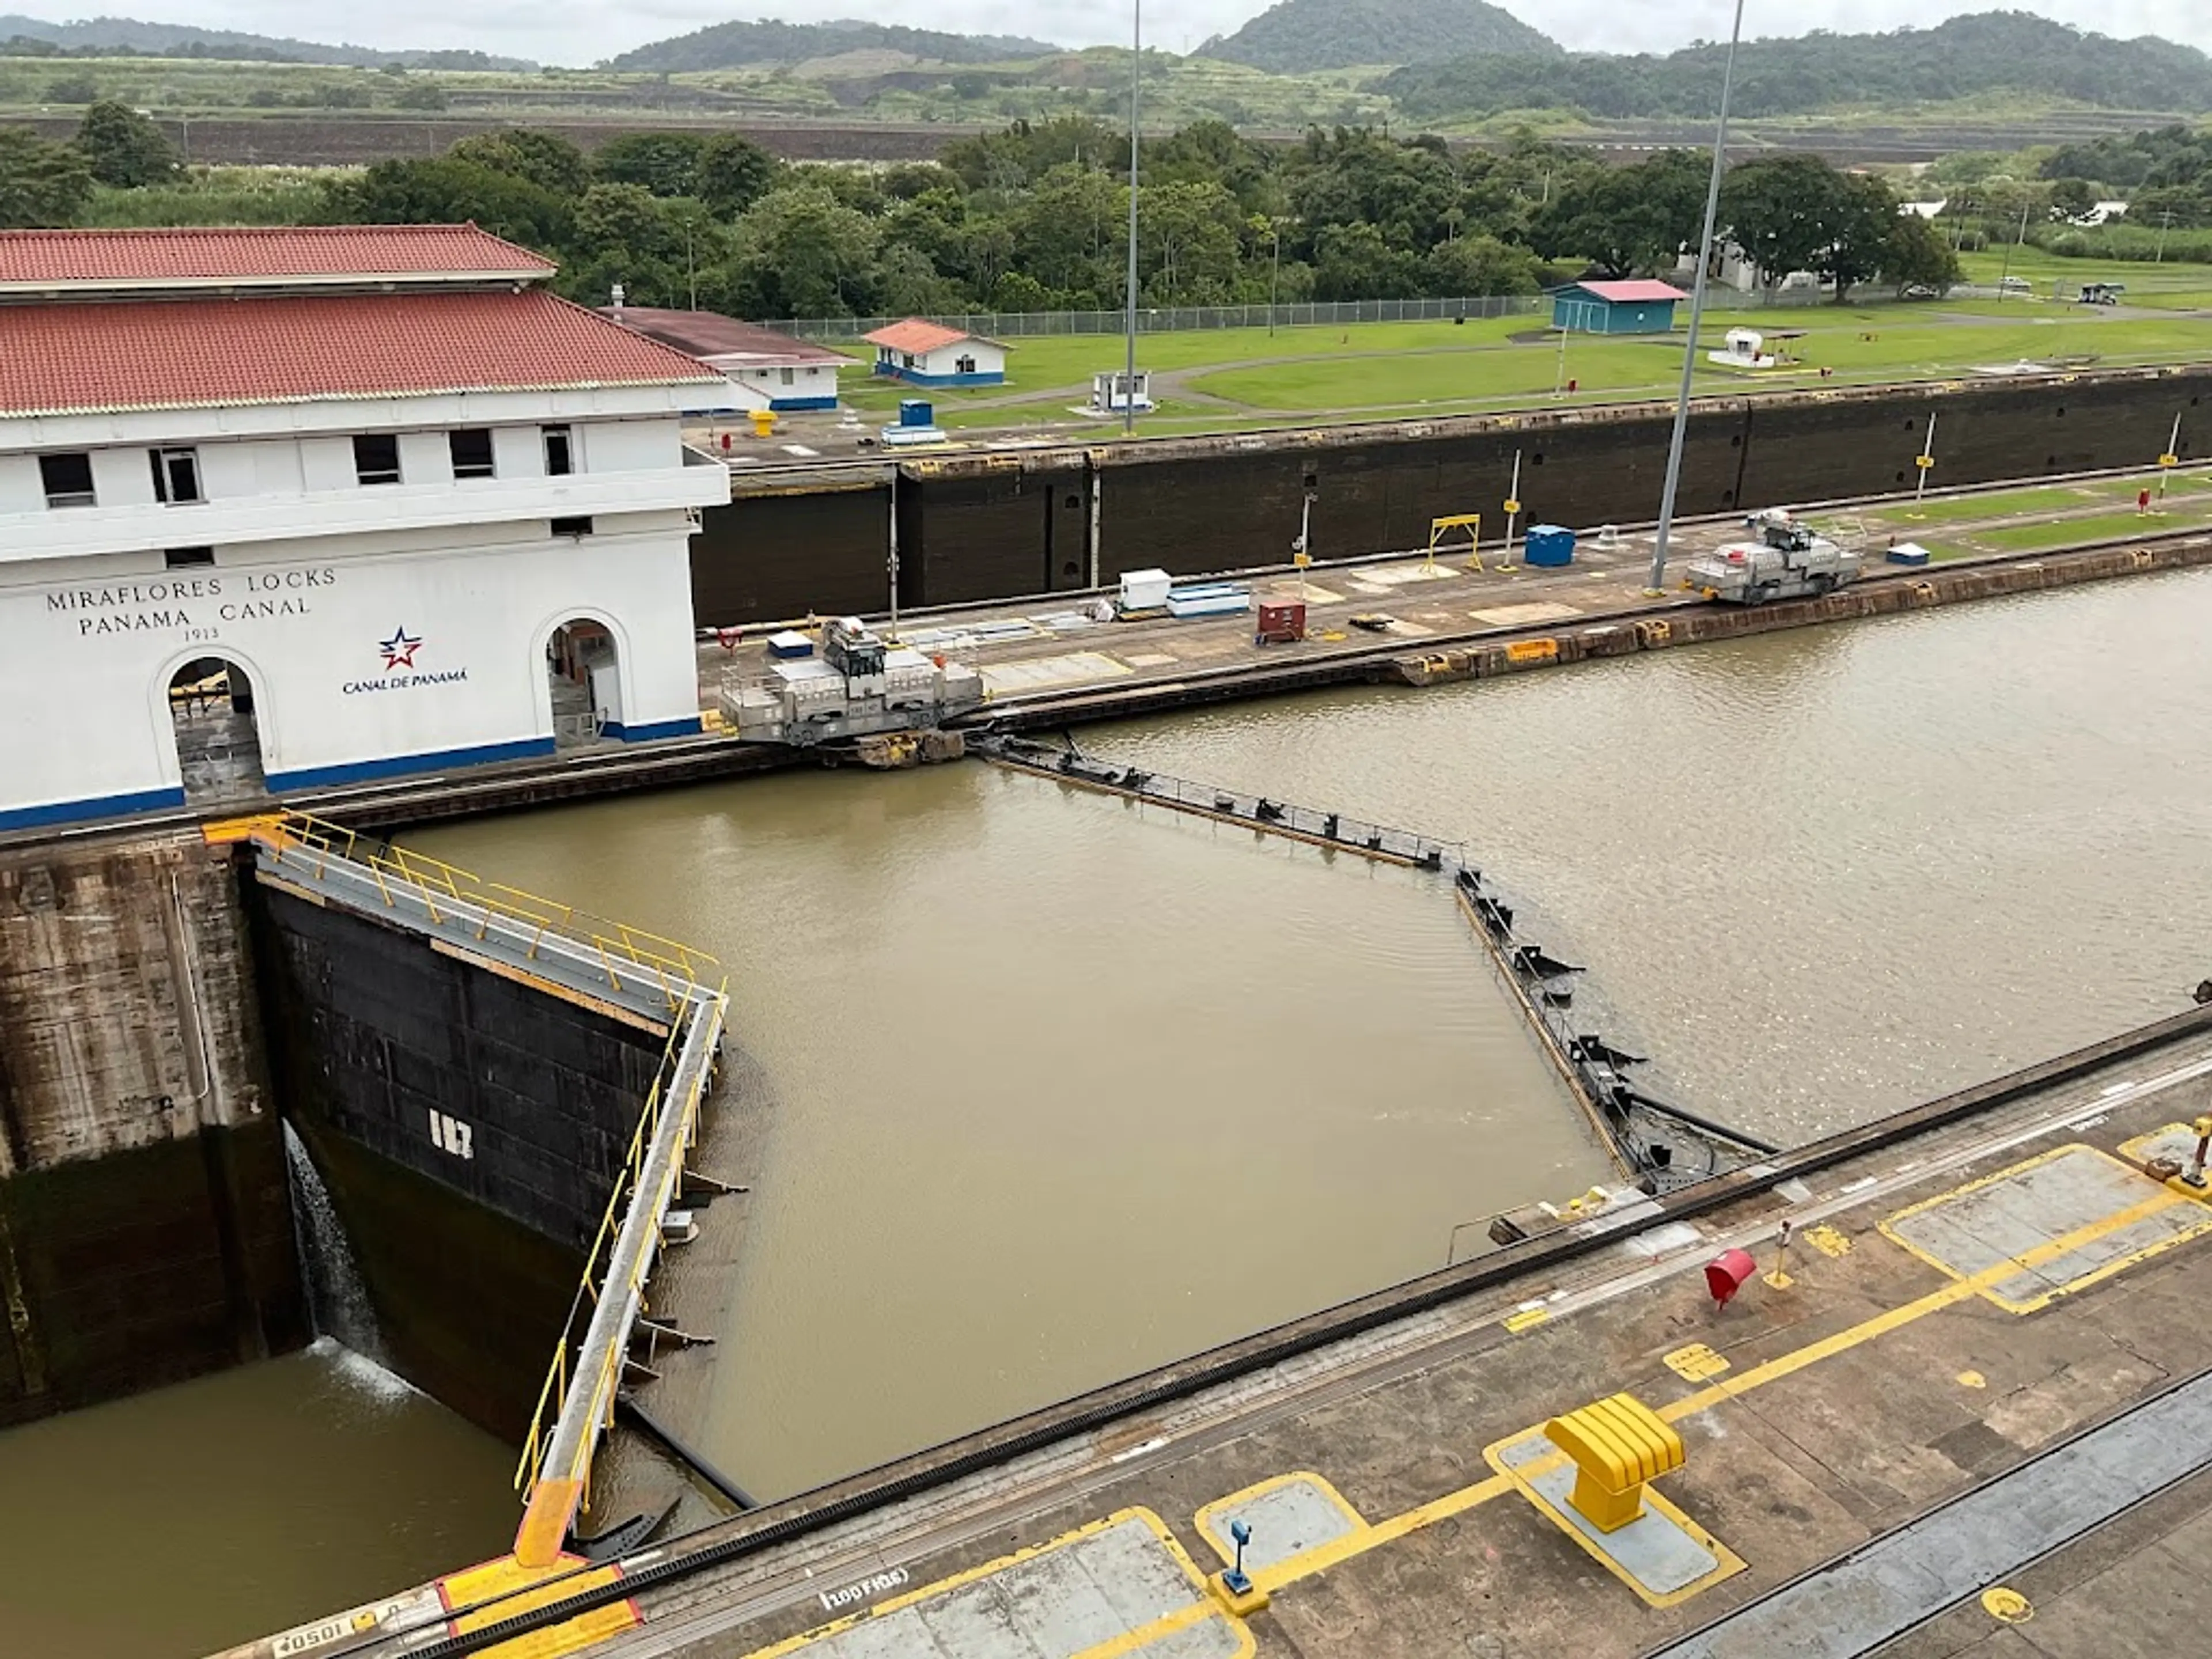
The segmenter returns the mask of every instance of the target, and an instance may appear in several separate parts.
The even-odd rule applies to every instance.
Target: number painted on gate
[[[431,1139],[437,1148],[453,1156],[466,1160],[473,1159],[472,1131],[471,1125],[434,1109],[429,1111]]]

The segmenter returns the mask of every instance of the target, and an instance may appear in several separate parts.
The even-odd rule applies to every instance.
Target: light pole
[[[2008,246],[2000,279],[1998,301],[2001,304],[2005,298],[2010,273],[2009,269],[2015,249],[2024,246],[2025,233],[2030,210],[2030,204],[2023,203],[2016,244]]]
[[[1273,244],[1268,331],[1271,338],[1274,337],[1276,326],[1276,313],[1279,278],[1279,223],[1271,216],[1269,222]]]
[[[1139,111],[1141,61],[1141,0],[1133,0],[1133,52],[1130,115],[1129,207],[1127,249],[1126,375],[1123,390],[1125,435],[1133,435],[1138,289],[1138,258]]]
[[[1718,201],[1723,173],[1733,78],[1744,9],[1744,0],[1736,0],[1730,40],[1727,55],[1688,331],[1649,581],[1649,592],[1656,594],[1662,587],[1686,439],[1688,407],[1716,232]]]

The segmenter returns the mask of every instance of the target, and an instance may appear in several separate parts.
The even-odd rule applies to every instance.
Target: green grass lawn
[[[1906,380],[1960,374],[1976,366],[2079,357],[2106,363],[2178,360],[2212,349],[2212,324],[2192,319],[2122,320],[2097,311],[1985,322],[1942,321],[1893,311],[1791,313],[1789,325],[1805,331],[1789,348],[1803,366],[1802,372],[1748,374],[1699,363],[1698,383],[1707,392],[1810,382],[1825,366],[1846,380]],[[1193,389],[1261,410],[1321,411],[1457,403],[1551,392],[1558,372],[1559,353],[1549,341],[1481,350],[1284,362],[1225,369],[1194,378]],[[1680,374],[1681,336],[1650,341],[1572,336],[1566,347],[1566,373],[1583,390],[1626,395],[1665,390]]]
[[[1162,409],[1139,422],[1140,431],[1166,434],[1302,423],[1322,418],[1395,419],[1548,401],[1559,371],[1559,350],[1540,317],[1525,315],[1454,325],[1447,321],[1164,332],[1140,336],[1139,363],[1158,375],[1188,375],[1154,385]],[[2212,354],[2212,319],[2119,317],[2101,309],[2027,301],[1793,307],[1754,313],[1769,336],[1789,331],[1792,367],[1753,374],[1699,363],[1696,386],[1705,395],[1820,385],[1822,367],[1839,383],[1860,384],[1947,378],[2023,361],[2112,365],[2199,360]],[[902,397],[927,396],[947,428],[1054,428],[1077,434],[1118,429],[1118,422],[1085,422],[1070,410],[1086,398],[1092,374],[1121,366],[1125,347],[1119,336],[1057,336],[1013,339],[1006,386],[920,392],[867,376],[864,360],[846,373],[845,401],[866,416],[890,419]],[[1683,336],[1568,338],[1565,368],[1581,402],[1669,395],[1679,379]],[[1181,396],[1186,389],[1231,408]],[[857,356],[866,348],[832,343]],[[1723,328],[1709,323],[1715,345]]]
[[[2146,468],[2140,475],[2055,486],[2035,486],[2019,489],[1930,499],[1917,507],[1908,502],[1872,509],[1861,515],[1865,523],[1902,532],[1925,525],[1946,526],[2022,514],[2093,514],[2096,509],[2130,506],[2141,489],[2156,489],[2155,468]],[[2167,501],[2177,511],[2212,503],[2212,474],[2200,467],[2180,470],[2170,483]]]
[[[1968,540],[1984,548],[2006,551],[2028,551],[2136,535],[2155,535],[2198,526],[2212,520],[2212,513],[2203,506],[2170,503],[2166,513],[2146,518],[2131,510],[2085,518],[2063,519],[1974,532]]]
[[[2103,503],[2109,498],[2094,486],[2075,487],[2059,486],[1929,500],[1916,507],[1906,502],[1866,514],[1867,520],[1901,529],[1921,524],[1954,524],[2020,514],[2078,511]]]

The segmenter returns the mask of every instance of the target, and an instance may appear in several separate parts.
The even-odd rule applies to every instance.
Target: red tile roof
[[[551,274],[556,265],[533,252],[469,225],[0,231],[0,288],[239,281],[433,278],[487,275],[535,279]]]
[[[994,345],[1000,343],[985,337],[915,319],[908,319],[864,336],[867,342],[907,353],[922,353],[973,339]]]
[[[634,307],[599,308],[599,313],[639,332],[699,358],[741,357],[769,364],[842,364],[851,361],[833,351],[775,330],[709,312]]]
[[[539,289],[347,295],[300,295],[0,306],[0,416],[428,394],[446,392],[690,384],[720,379],[702,364]]]
[[[1665,282],[1654,279],[1632,279],[1613,281],[1585,281],[1572,285],[1605,301],[1619,303],[1685,301],[1691,296]]]

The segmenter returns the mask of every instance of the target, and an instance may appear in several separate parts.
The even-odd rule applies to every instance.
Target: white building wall
[[[728,499],[725,468],[685,463],[672,389],[363,401],[347,411],[317,404],[0,420],[0,699],[18,718],[0,726],[0,830],[182,803],[167,684],[182,664],[209,657],[235,663],[252,682],[264,767],[273,791],[289,791],[552,751],[553,722],[544,647],[555,627],[580,617],[600,623],[617,642],[601,701],[617,738],[655,738],[699,729],[688,551],[695,509]],[[99,505],[49,509],[36,457],[42,449],[89,452]],[[147,451],[174,443],[198,448],[204,504],[158,504]],[[364,487],[356,479],[352,434],[398,429],[403,483]],[[491,426],[496,478],[454,481],[447,431],[467,424]],[[576,471],[546,477],[541,425],[570,427]],[[164,549],[213,546],[216,563],[168,568]],[[551,520],[588,516],[592,534],[551,536]],[[405,659],[386,665],[386,641]]]
[[[225,442],[202,444],[196,447],[202,494],[210,499],[235,498],[268,493],[262,486],[259,457],[264,451],[273,456],[289,449],[296,457],[296,445],[288,442]]]
[[[493,428],[492,436],[495,475],[503,477],[535,477],[545,476],[544,438],[538,427],[506,426]]]
[[[0,515],[44,510],[45,504],[40,471],[35,456],[29,454],[0,454]]]
[[[308,492],[333,491],[357,487],[357,477],[350,438],[322,436],[297,440],[297,448],[301,462],[304,489]]]
[[[576,428],[583,449],[578,463],[582,470],[593,472],[647,470],[668,465],[672,457],[681,452],[680,423],[676,418],[661,421],[633,421],[591,423]]]
[[[1004,374],[1006,357],[1005,350],[980,341],[970,339],[921,354],[916,358],[916,365],[925,374],[949,376],[959,373],[958,360],[964,356],[974,358],[974,374]]]
[[[0,590],[0,625],[15,643],[0,660],[0,706],[40,712],[0,744],[0,829],[182,802],[167,686],[183,664],[207,656],[237,663],[252,681],[264,766],[272,791],[315,788],[427,769],[551,753],[554,726],[544,647],[556,626],[582,617],[604,623],[616,641],[615,737],[661,737],[699,729],[686,514],[672,511],[604,519],[593,536],[549,538],[542,524],[469,527],[473,544],[429,532],[218,549],[216,566],[167,570],[157,555],[37,563],[10,568]]]
[[[275,440],[244,446],[252,459],[252,493],[266,495],[292,495],[302,493],[307,489],[302,443],[293,440]]]
[[[448,436],[444,431],[428,432],[402,432],[398,437],[401,484],[418,486],[453,482]]]
[[[114,449],[111,448],[91,451],[91,462],[95,495],[101,507],[153,505],[155,501],[152,470],[146,448]],[[76,507],[54,510],[88,514],[94,509]],[[42,495],[40,509],[45,510]]]

